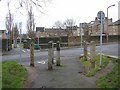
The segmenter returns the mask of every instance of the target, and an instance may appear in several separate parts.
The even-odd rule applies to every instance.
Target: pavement
[[[53,70],[49,70],[47,69],[47,65],[48,65],[46,61],[46,63],[38,62],[35,63],[35,67],[30,67],[28,63],[26,66],[26,64],[24,65],[28,72],[27,78],[23,87],[26,88],[39,88],[43,87],[48,88],[95,88],[95,82],[92,77],[90,78],[89,76],[89,78],[84,76],[82,72],[84,72],[83,67],[80,63],[79,60],[79,58],[74,58],[74,57],[70,59],[62,59],[61,61],[61,65],[63,66],[59,66],[53,65]]]

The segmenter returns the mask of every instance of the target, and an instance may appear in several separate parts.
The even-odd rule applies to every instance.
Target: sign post
[[[22,22],[19,22],[19,26],[20,32],[20,65],[22,63],[21,58],[21,32],[22,26]]]
[[[6,49],[8,52],[8,39],[9,33],[10,32],[6,31]]]
[[[105,15],[103,11],[99,11],[97,15],[98,19],[100,22],[100,68],[102,64],[102,35],[103,25],[103,21],[105,17]]]

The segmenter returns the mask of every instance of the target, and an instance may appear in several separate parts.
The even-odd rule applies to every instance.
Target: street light
[[[108,16],[108,10],[111,6],[112,7],[116,5],[115,4],[111,5],[108,7],[107,8],[107,34],[106,32],[107,36],[107,43],[108,41],[108,19],[109,21]]]

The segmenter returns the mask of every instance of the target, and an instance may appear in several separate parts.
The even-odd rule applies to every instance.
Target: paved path
[[[50,88],[93,88],[95,87],[95,83],[96,82],[92,81],[92,78],[88,78],[83,75],[80,73],[78,72],[83,72],[83,70],[82,65],[78,62],[79,58],[76,58],[72,57],[74,58],[63,60],[61,60],[61,62],[63,66],[61,67],[55,66],[54,64],[53,68],[55,68],[51,71],[47,70],[47,63],[43,64],[36,63],[36,66],[35,67],[31,67],[27,66],[26,67],[28,71],[28,75],[27,80],[24,86],[24,87],[35,88],[39,88],[43,87]]]

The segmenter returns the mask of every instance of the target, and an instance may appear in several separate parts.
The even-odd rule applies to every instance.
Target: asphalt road
[[[82,49],[78,47],[76,47],[72,48],[74,47],[71,48],[63,49],[60,51],[61,55],[60,54],[61,58],[61,61],[63,57],[65,59],[69,59],[73,58],[78,57],[82,54],[83,54],[83,49]],[[118,45],[119,45],[117,42],[116,44],[104,45],[103,44],[102,52],[105,54],[114,56],[118,56],[118,47],[119,49]],[[18,48],[16,49],[14,49],[8,53],[6,54],[8,55],[3,55],[2,58],[3,61],[8,60],[16,60],[19,64],[20,62],[20,56],[19,52],[20,54],[20,49]],[[35,60],[36,62],[45,60],[45,62],[48,58],[48,50],[35,50]],[[22,52],[21,59],[22,57],[22,62],[20,63],[28,63],[29,61],[30,50],[26,49],[22,49],[21,52]],[[96,52],[99,53],[100,47],[101,46],[96,46]],[[56,56],[56,51],[54,51],[54,56]],[[89,46],[88,49],[89,51]]]

